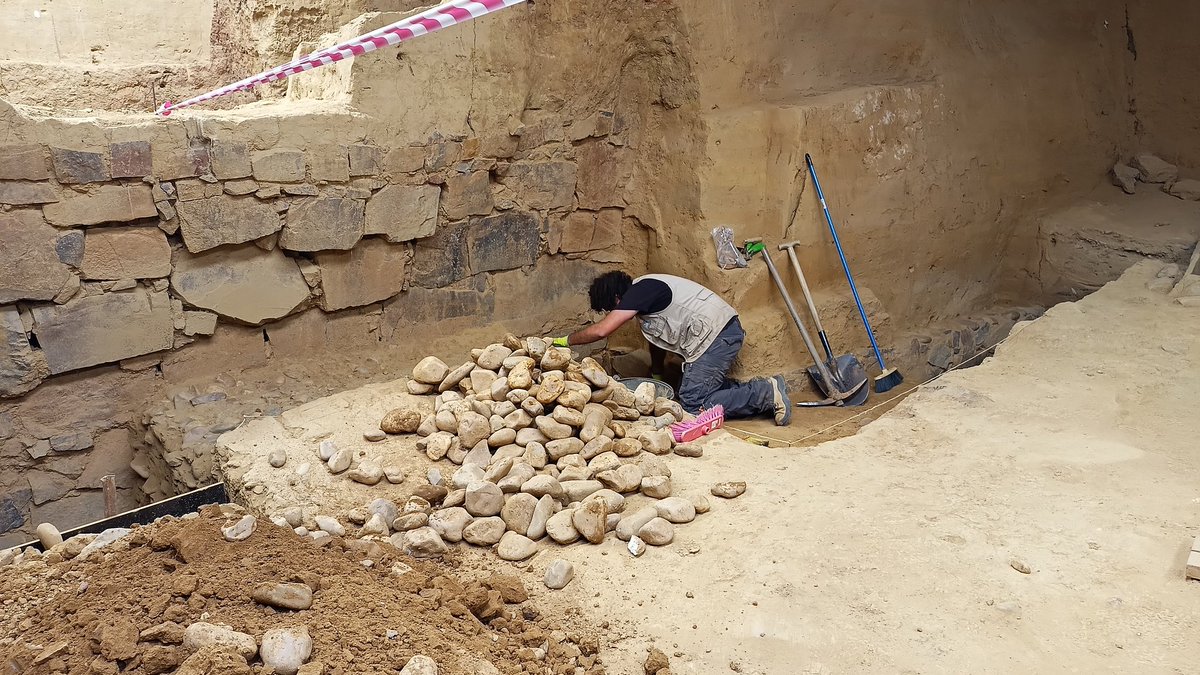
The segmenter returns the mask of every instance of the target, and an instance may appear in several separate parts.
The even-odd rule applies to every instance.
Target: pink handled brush
[[[712,408],[701,412],[695,419],[672,424],[670,428],[673,436],[677,443],[691,442],[723,427],[724,419],[724,411],[723,406],[717,405]]]

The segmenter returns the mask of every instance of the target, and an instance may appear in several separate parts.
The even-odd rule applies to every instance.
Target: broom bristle
[[[884,393],[894,388],[903,382],[903,377],[901,373],[894,369],[889,369],[874,378],[875,382],[875,391],[878,393]]]
[[[677,443],[691,442],[722,427],[724,420],[724,411],[723,406],[717,405],[711,409],[704,411],[693,420],[681,422],[671,425],[671,431],[674,438]]]

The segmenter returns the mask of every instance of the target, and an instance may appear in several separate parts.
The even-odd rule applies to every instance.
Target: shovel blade
[[[832,376],[837,384],[825,382],[816,366],[811,366],[807,369],[810,376],[820,391],[828,397],[832,391],[854,391],[853,395],[844,400],[844,406],[859,406],[865,403],[869,395],[869,389],[866,385],[868,378],[864,365],[855,357],[851,355],[843,355],[836,358],[834,368],[830,368]]]

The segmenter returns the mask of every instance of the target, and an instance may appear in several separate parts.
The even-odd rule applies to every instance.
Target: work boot
[[[787,394],[787,388],[786,383],[782,375],[777,375],[769,379],[773,392],[774,414],[775,422],[777,426],[786,426],[790,424],[792,412],[792,404]]]

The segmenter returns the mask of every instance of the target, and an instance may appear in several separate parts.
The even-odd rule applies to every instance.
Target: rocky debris
[[[736,482],[723,482],[713,485],[710,491],[712,495],[728,499],[733,499],[744,494],[747,488],[747,484],[741,480]]]
[[[577,532],[591,543],[597,544],[602,542],[607,531],[608,504],[602,499],[589,499],[573,511],[571,522]]]
[[[565,560],[560,559],[553,561],[548,567],[544,579],[545,587],[555,590],[559,590],[568,585],[574,576],[574,568],[572,564]]]
[[[253,637],[244,633],[238,632],[226,625],[213,624],[205,622],[191,623],[184,631],[183,640],[183,647],[190,651],[195,651],[205,647],[225,647],[230,648],[247,660],[252,658],[258,653],[258,645]]]
[[[429,515],[425,513],[407,513],[396,518],[392,523],[392,530],[396,532],[405,532],[427,526],[429,522]]]
[[[1200,180],[1190,179],[1184,179],[1173,182],[1167,190],[1168,193],[1180,199],[1191,201],[1200,201]]]
[[[250,537],[256,529],[257,521],[255,517],[251,515],[245,515],[232,525],[222,528],[222,534],[226,541],[233,542],[242,541]]]
[[[304,584],[294,583],[263,583],[256,586],[250,596],[258,603],[281,609],[300,610],[308,609],[313,603],[313,593],[310,587]]]
[[[286,464],[287,458],[287,454],[285,450],[281,448],[277,448],[268,455],[268,463],[275,468],[281,468]]]
[[[36,529],[36,535],[44,550],[47,551],[53,547],[63,543],[63,538],[60,532],[53,524],[47,523],[40,523]]]
[[[555,542],[561,544],[569,544],[575,542],[580,538],[580,534],[576,529],[573,523],[573,517],[574,509],[567,508],[552,516],[547,520],[546,531],[547,535]]]
[[[691,443],[682,443],[675,445],[673,452],[677,455],[683,457],[701,457],[703,454],[703,448],[699,444]]]
[[[327,516],[316,516],[314,519],[315,524],[320,530],[328,533],[334,536],[344,536],[346,532],[344,527],[337,519]]]
[[[553,499],[550,495],[545,495],[539,499],[537,504],[534,509],[528,528],[525,534],[530,538],[536,540],[540,539],[547,534],[546,529],[549,520],[559,509],[559,503]]]
[[[385,440],[387,436],[386,432],[380,429],[368,430],[363,432],[363,439],[371,442],[377,442]]]
[[[501,489],[495,484],[480,480],[473,483],[467,487],[466,498],[466,510],[472,515],[478,517],[494,516],[500,514],[505,504],[505,496]]]
[[[497,553],[501,559],[511,561],[519,561],[527,559],[537,551],[538,546],[536,542],[522,535],[510,531],[505,533],[501,539],[497,548]]]
[[[657,501],[654,505],[660,517],[665,519],[672,523],[678,524],[690,522],[695,519],[696,513],[695,508],[690,501],[682,497],[671,497]]]
[[[688,497],[694,507],[697,514],[707,513],[710,509],[710,504],[708,499],[704,495],[694,494]]]
[[[425,358],[416,365],[413,370],[413,379],[424,384],[431,384],[435,385],[440,384],[443,379],[449,373],[449,369],[444,362],[437,358],[431,356]]]
[[[648,497],[659,499],[665,498],[671,496],[672,487],[671,478],[664,476],[650,476],[642,479],[640,484],[641,492]]]
[[[658,510],[653,506],[646,506],[632,513],[624,515],[618,524],[615,531],[619,540],[627,541],[637,534],[641,527],[658,517]]]
[[[1179,174],[1177,167],[1149,153],[1143,153],[1134,157],[1133,164],[1139,171],[1139,179],[1147,183],[1170,183],[1176,180]]]
[[[429,527],[422,527],[403,533],[401,541],[397,545],[406,553],[415,558],[426,558],[439,556],[445,553],[448,549],[445,543],[436,531]]]
[[[347,474],[350,479],[358,483],[366,485],[376,485],[382,480],[384,474],[383,469],[374,464],[365,462],[352,470]]]
[[[372,515],[360,529],[358,533],[358,537],[376,536],[387,537],[390,532],[387,524],[381,515],[377,513]]]
[[[627,548],[631,555],[635,557],[639,557],[644,554],[646,550],[646,543],[636,535],[631,537],[628,543]]]
[[[296,675],[304,663],[310,658],[312,651],[312,640],[307,627],[276,628],[265,631],[259,653],[264,665],[279,675]]]
[[[1016,571],[1022,574],[1028,575],[1032,573],[1032,570],[1028,564],[1022,560],[1018,559],[1012,559],[1010,562],[1010,566]]]
[[[330,472],[334,474],[339,474],[348,470],[351,466],[353,454],[349,449],[338,449],[328,458],[327,465]],[[321,447],[325,447],[323,443]]]
[[[540,503],[539,498],[527,493],[519,493],[508,497],[501,511],[502,521],[508,529],[522,535],[528,535],[535,511]]]
[[[452,507],[437,511],[428,517],[428,524],[444,541],[453,543],[463,541],[464,530],[472,521],[472,516],[466,509],[459,507]]]
[[[648,651],[648,655],[643,664],[643,668],[645,675],[669,675],[669,660],[665,653],[656,648],[652,647]]]
[[[407,550],[429,549],[423,555],[440,555],[448,544],[462,541],[479,546],[494,546],[503,559],[523,560],[537,551],[537,541],[546,537],[562,545],[582,539],[600,544],[611,530],[627,541],[654,518],[685,524],[698,512],[691,499],[671,496],[673,489],[669,468],[660,456],[671,454],[675,442],[665,425],[685,416],[679,403],[656,397],[653,385],[634,391],[609,376],[595,359],[576,360],[570,349],[552,347],[539,338],[509,337],[471,352],[471,359],[453,368],[437,357],[425,357],[414,368],[408,391],[433,397],[432,412],[410,407],[390,411],[379,427],[389,433],[414,433],[421,437],[415,446],[433,461],[448,461],[460,466],[451,474],[437,470],[437,482],[419,486],[412,493],[425,499],[419,515],[407,512],[387,521],[399,534],[392,539]],[[640,493],[658,501],[631,518],[622,515],[626,494]],[[679,453],[693,458],[703,455],[700,446],[686,444]],[[667,534],[650,534],[655,541],[670,541],[670,527]]]
[[[673,540],[674,534],[674,527],[670,521],[661,517],[656,517],[641,527],[637,533],[637,538],[650,545],[659,546],[669,544]]]
[[[436,662],[432,659],[426,656],[418,654],[410,658],[400,672],[400,675],[438,675],[438,668]]]
[[[380,429],[389,434],[400,434],[415,433],[422,422],[423,417],[419,411],[407,408],[397,408],[386,414],[380,423]]]
[[[1119,162],[1112,167],[1111,174],[1114,185],[1121,188],[1127,194],[1134,194],[1136,189],[1136,182],[1140,175],[1139,169],[1133,167]]]

